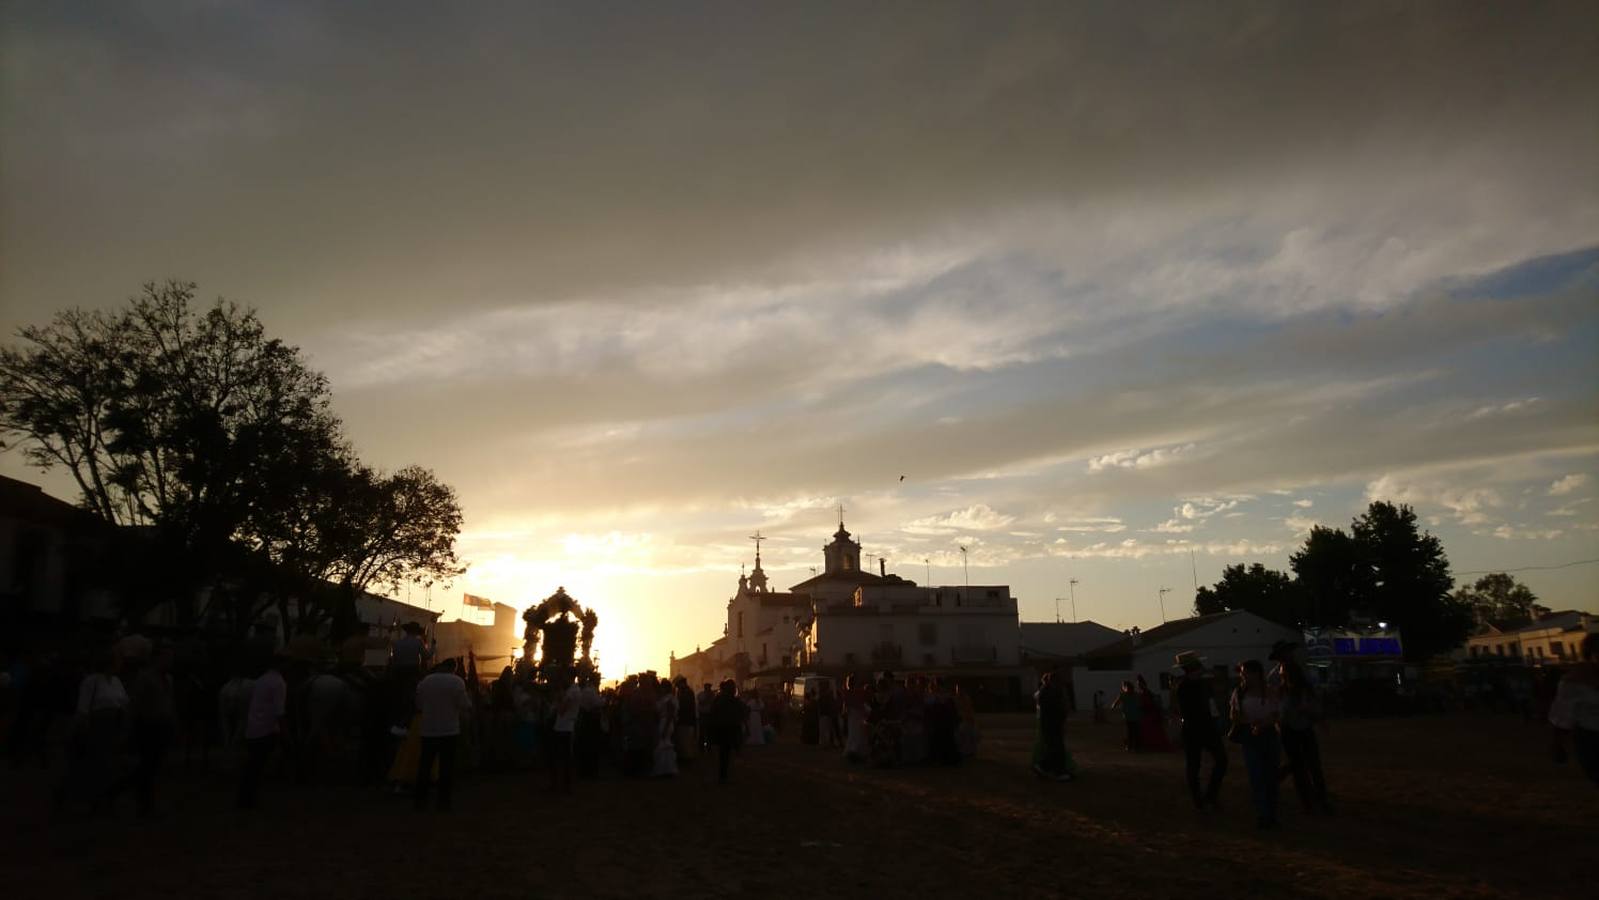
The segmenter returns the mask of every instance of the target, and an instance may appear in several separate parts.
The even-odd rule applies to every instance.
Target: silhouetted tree
[[[296,348],[269,337],[255,312],[220,299],[204,309],[196,308],[193,283],[149,284],[120,311],[65,310],[46,325],[21,328],[19,346],[0,348],[0,436],[21,441],[26,460],[41,468],[66,467],[78,484],[83,505],[111,524],[137,527],[158,546],[150,555],[170,578],[165,593],[179,601],[179,616],[189,617],[196,589],[207,585],[231,594],[247,627],[263,593],[311,598],[328,580],[342,586],[348,598],[370,586],[454,576],[462,570],[452,548],[462,517],[452,489],[416,466],[385,476],[360,465],[341,434],[325,377],[307,366]],[[163,591],[141,589],[124,595],[135,604]],[[217,580],[225,567],[230,585]]]
[[[1501,627],[1518,628],[1531,622],[1535,610],[1544,610],[1537,602],[1538,598],[1529,588],[1507,573],[1491,573],[1480,578],[1472,586],[1459,588],[1453,595],[1454,600],[1472,611],[1474,618],[1481,624],[1493,623]]]
[[[1470,630],[1471,612],[1448,594],[1454,583],[1442,545],[1436,537],[1417,528],[1415,512],[1408,506],[1379,501],[1371,503],[1366,512],[1352,521],[1350,533],[1319,527],[1313,528],[1303,548],[1291,557],[1290,563],[1307,598],[1310,622],[1322,626],[1346,625],[1352,617],[1384,621],[1402,630],[1407,657],[1421,660],[1459,645]]]
[[[1265,568],[1261,563],[1246,566],[1242,564],[1227,566],[1215,587],[1200,587],[1196,594],[1194,611],[1199,615],[1235,610],[1245,610],[1273,621],[1292,627],[1301,625],[1305,616],[1300,587],[1285,573]]]
[[[1290,557],[1290,567],[1294,571],[1305,605],[1307,623],[1321,627],[1333,627],[1348,624],[1350,611],[1362,609],[1369,598],[1372,575],[1369,563],[1355,540],[1343,530],[1317,525],[1312,528],[1300,550]]]
[[[189,614],[194,589],[207,582],[254,510],[272,501],[265,488],[293,475],[274,470],[294,464],[280,451],[303,436],[336,434],[325,377],[305,366],[296,348],[269,337],[254,312],[221,299],[202,311],[194,308],[195,284],[172,281],[162,285],[150,284],[121,311],[108,313],[72,310],[58,314],[48,326],[21,328],[22,346],[0,349],[0,431],[23,439],[27,460],[41,467],[65,466],[77,481],[84,505],[112,524],[143,526],[167,556],[184,560],[170,587],[182,615]]]
[[[344,634],[354,625],[354,596],[373,587],[395,588],[406,582],[430,583],[451,580],[466,571],[453,550],[462,522],[462,514],[454,490],[425,468],[411,465],[386,476],[359,465],[348,473],[337,529],[331,534],[333,562],[330,573],[341,589],[340,601],[334,612],[335,633]]]

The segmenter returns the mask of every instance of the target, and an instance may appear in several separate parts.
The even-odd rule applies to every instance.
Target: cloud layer
[[[589,572],[588,589],[630,596],[650,577],[690,610],[671,638],[713,628],[718,597],[754,526],[773,536],[768,565],[803,576],[841,500],[870,552],[923,571],[969,563],[1016,582],[1025,604],[1057,594],[1066,569],[1100,585],[1101,619],[1137,625],[1114,598],[1258,557],[1278,565],[1312,522],[1341,525],[1370,497],[1414,503],[1467,568],[1594,557],[1599,440],[1599,131],[1593,123],[1599,44],[1588,4],[1204,6],[1143,17],[1137,9],[914,5],[473,7],[396,3],[374,7],[195,3],[8,5],[0,15],[1,328],[41,320],[60,306],[112,304],[144,279],[180,275],[252,304],[331,375],[341,410],[364,453],[384,464],[427,463],[462,490],[481,593],[541,597],[561,571]],[[1591,602],[1595,578],[1575,572],[1542,584],[1555,603]]]

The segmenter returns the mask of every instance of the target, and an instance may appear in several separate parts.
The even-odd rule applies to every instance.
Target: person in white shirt
[[[551,791],[570,792],[572,785],[572,765],[573,737],[577,720],[582,708],[582,690],[573,680],[561,690],[556,705],[552,737],[549,748],[550,784]]]
[[[1580,645],[1580,662],[1569,670],[1561,680],[1550,708],[1549,720],[1553,728],[1553,755],[1557,763],[1564,763],[1566,758],[1566,738],[1570,738],[1574,744],[1579,765],[1590,780],[1599,786],[1599,635],[1588,634]]]
[[[255,809],[259,802],[259,787],[268,762],[278,742],[286,709],[287,686],[282,673],[283,657],[275,654],[264,673],[251,686],[244,731],[247,749],[247,756],[236,803],[240,809]]]
[[[1262,664],[1257,660],[1249,660],[1239,666],[1240,685],[1233,694],[1230,705],[1231,728],[1229,735],[1242,746],[1252,797],[1257,813],[1257,827],[1268,830],[1277,828],[1276,808],[1279,779],[1280,747],[1277,728],[1280,712],[1279,700],[1276,692],[1267,685]]]
[[[105,805],[119,776],[120,751],[125,733],[129,698],[119,674],[122,660],[113,648],[105,648],[98,657],[96,668],[80,680],[69,764],[62,780],[57,786],[56,801],[59,806],[77,800],[86,801],[98,808]]]
[[[419,733],[421,745],[414,797],[416,810],[425,810],[431,785],[435,760],[438,766],[438,809],[449,810],[451,803],[456,746],[460,735],[462,718],[472,708],[465,683],[456,673],[457,660],[447,659],[419,682],[416,689],[416,702],[420,716]]]

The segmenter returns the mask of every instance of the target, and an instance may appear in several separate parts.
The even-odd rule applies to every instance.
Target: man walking
[[[420,715],[419,735],[421,740],[418,770],[415,783],[414,804],[418,811],[426,810],[428,793],[432,785],[434,764],[439,765],[437,808],[444,812],[450,809],[454,774],[456,748],[461,728],[461,720],[471,707],[465,683],[456,673],[457,665],[455,659],[447,659],[419,682],[416,688],[416,701]]]
[[[138,813],[142,816],[149,816],[154,810],[154,784],[166,753],[176,733],[177,717],[171,673],[173,654],[170,647],[164,646],[158,649],[133,680],[130,696],[130,710],[133,726],[133,737],[138,759],[137,766],[130,778],[135,790]]]
[[[1182,722],[1182,739],[1186,760],[1186,779],[1196,810],[1217,809],[1219,789],[1228,767],[1227,754],[1217,727],[1212,688],[1205,675],[1202,661],[1194,651],[1185,651],[1176,655],[1176,665],[1182,669],[1183,675],[1176,690],[1177,710]],[[1203,754],[1208,752],[1212,758],[1212,767],[1207,787],[1201,793],[1200,776]]]
[[[250,691],[244,733],[247,749],[247,756],[236,803],[240,809],[253,809],[258,806],[260,784],[273,751],[279,742],[287,701],[287,685],[282,673],[284,657],[279,652],[271,657],[266,670],[254,683]]]

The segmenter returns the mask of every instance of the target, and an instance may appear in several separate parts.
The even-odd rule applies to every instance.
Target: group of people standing
[[[1120,693],[1110,707],[1112,711],[1120,710],[1126,731],[1125,748],[1131,752],[1168,752],[1173,749],[1166,735],[1163,706],[1159,696],[1150,689],[1144,677],[1140,675],[1131,681],[1123,681]],[[1096,696],[1096,710],[1103,700]]]
[[[1220,724],[1214,689],[1197,654],[1183,653],[1176,660],[1184,673],[1176,688],[1176,711],[1181,721],[1187,784],[1195,808],[1205,812],[1219,809],[1219,790],[1228,768],[1228,757],[1223,737],[1242,748],[1258,828],[1277,828],[1278,784],[1291,775],[1301,804],[1308,813],[1331,814],[1316,728],[1324,720],[1321,698],[1301,667],[1290,658],[1281,658],[1270,682],[1260,660],[1248,660],[1237,667],[1239,681],[1228,702],[1225,731]],[[1200,787],[1204,756],[1211,756],[1211,771],[1204,787]]]
[[[911,766],[926,764],[957,765],[975,753],[979,737],[973,697],[958,683],[916,674],[902,680],[887,670],[874,681],[864,676],[850,675],[846,679],[839,709],[840,741],[846,760],[880,767]]]

